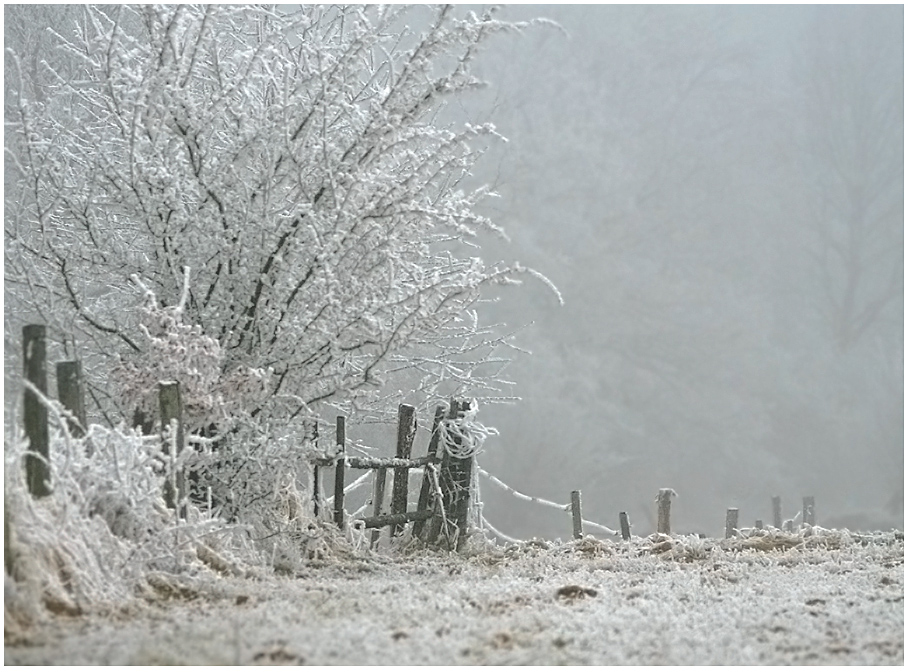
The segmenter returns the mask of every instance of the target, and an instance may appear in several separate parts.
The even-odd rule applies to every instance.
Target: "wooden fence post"
[[[772,499],[773,525],[776,529],[781,530],[783,529],[782,509],[780,496],[773,496]]]
[[[336,421],[336,443],[339,451],[336,463],[335,472],[334,503],[334,520],[339,529],[344,529],[344,492],[345,470],[345,418],[342,416],[337,416]]]
[[[803,497],[803,514],[802,518],[803,522],[811,526],[815,526],[815,505],[814,496]]]
[[[25,388],[23,409],[25,433],[29,441],[29,452],[25,458],[26,479],[29,491],[34,497],[43,497],[51,494],[50,481],[48,416],[47,409],[32,390]],[[33,324],[23,327],[24,372],[25,378],[42,394],[47,395],[46,360],[46,329],[44,325]]]
[[[432,519],[427,530],[427,542],[434,543],[442,531],[450,549],[452,540],[456,539],[456,550],[460,550],[464,543],[467,531],[467,518],[470,502],[470,490],[472,457],[459,458],[452,455],[448,446],[445,446],[440,467],[440,488],[443,502],[438,502],[437,513]],[[460,402],[453,399],[450,405],[448,420],[454,420],[470,408],[470,401]],[[462,437],[455,435],[450,437],[456,449],[462,444]],[[444,512],[446,525],[442,525]]]
[[[374,470],[373,510],[374,517],[379,517],[382,513],[382,506],[385,494],[387,475],[387,467],[380,467]],[[377,546],[380,536],[380,530],[377,528],[372,531],[371,536],[371,549]]]
[[[439,436],[439,427],[444,417],[445,411],[445,407],[441,405],[436,407],[435,412],[430,441],[428,448],[427,457],[431,459],[435,458],[438,452]],[[431,471],[433,468],[433,464],[427,464],[424,470],[424,476],[417,504],[417,511],[427,511],[430,500],[430,489],[432,486],[432,478]],[[414,523],[413,532],[414,537],[420,538],[424,530],[426,524],[426,520],[419,520]]]
[[[81,362],[77,360],[60,362],[56,363],[56,369],[58,392],[58,398],[64,408],[74,416],[75,420],[68,419],[67,424],[72,435],[77,438],[84,437],[87,427],[84,398],[84,392]],[[91,455],[91,446],[87,446],[87,453]]]
[[[580,491],[576,490],[571,492],[571,507],[573,526],[573,537],[580,540],[583,536],[582,516],[581,507],[581,495]]]
[[[755,523],[755,529],[759,530],[763,530],[764,528],[763,520],[761,519],[757,519]]]
[[[623,540],[628,541],[631,539],[630,526],[627,512],[620,512],[619,516],[621,532]]]
[[[738,527],[738,508],[728,508],[726,513],[725,528],[725,539],[731,538],[734,534],[734,530]]]
[[[466,541],[467,533],[467,525],[471,496],[471,488],[473,457],[461,458],[453,457],[447,453],[450,458],[447,471],[443,468],[443,482],[447,484],[443,491],[448,494],[450,505],[446,510],[451,512],[457,531],[456,551],[460,551]],[[456,412],[456,418],[462,417],[470,408],[470,401],[452,401]],[[456,435],[452,441],[460,448],[463,444],[463,438]]]
[[[415,407],[404,404],[399,404],[396,452],[396,458],[403,459],[410,459],[414,439],[417,427]],[[391,509],[392,515],[405,513],[407,511],[409,471],[408,467],[395,467],[394,474]],[[392,525],[391,536],[397,536],[403,531],[403,525]]]
[[[670,510],[671,498],[675,493],[674,489],[666,488],[660,488],[657,499],[658,505],[657,533],[670,535]]]
[[[163,438],[163,442],[165,454],[170,455],[170,440],[174,440],[176,448],[174,458],[184,449],[184,434],[182,401],[179,382],[173,381],[159,382],[159,403],[162,437],[173,423],[176,427],[176,436],[169,440]],[[175,469],[171,478],[165,481],[164,496],[166,505],[170,508],[177,509],[179,517],[186,517],[186,483],[185,474],[182,469]]]
[[[320,467],[317,461],[313,467],[313,495],[314,514],[317,519],[320,513],[321,483]],[[319,425],[318,420],[314,420],[313,427],[313,432],[312,439],[314,448],[318,448]]]

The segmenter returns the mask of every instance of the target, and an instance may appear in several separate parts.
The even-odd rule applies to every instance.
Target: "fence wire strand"
[[[475,461],[476,471],[482,474],[495,484],[517,498],[522,500],[547,506],[566,512],[571,512],[571,504],[561,504],[540,498],[524,494],[516,490],[482,468]],[[619,532],[610,528],[588,520],[582,519],[583,526],[587,526],[601,531],[613,536],[617,536]],[[489,524],[485,517],[483,521],[491,530],[499,536],[504,536],[495,530]]]

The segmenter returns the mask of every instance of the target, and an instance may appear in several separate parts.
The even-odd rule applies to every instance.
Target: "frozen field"
[[[537,542],[487,549],[466,558],[418,551],[395,560],[371,554],[314,564],[294,576],[253,579],[222,578],[207,570],[190,575],[149,574],[136,599],[126,605],[76,616],[46,617],[29,626],[18,626],[6,613],[5,664],[162,664],[166,665],[293,664],[337,665],[620,664],[903,664],[904,548],[902,532],[865,536],[823,531],[809,537],[790,535],[725,543],[688,537],[635,539],[627,543],[587,539],[560,545]],[[17,596],[7,583],[7,610]]]

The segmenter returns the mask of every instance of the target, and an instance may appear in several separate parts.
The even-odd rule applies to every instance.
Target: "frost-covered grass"
[[[21,476],[22,442],[7,440],[4,506],[12,534],[7,536],[5,587],[5,660],[6,664],[647,664],[898,664],[903,662],[903,533],[894,531],[863,535],[805,526],[796,533],[747,531],[731,541],[656,535],[627,542],[589,538],[562,544],[535,540],[501,546],[475,535],[461,555],[427,548],[406,537],[373,553],[353,532],[344,537],[329,523],[311,519],[296,490],[280,480],[247,521],[230,524],[192,507],[187,520],[178,523],[159,497],[164,476],[155,466],[157,441],[131,433],[92,427],[87,440],[76,441],[56,432],[53,442],[53,495],[37,501],[27,495]]]
[[[219,576],[209,570],[181,576],[162,572],[148,573],[133,601],[76,618],[56,618],[7,638],[4,663],[11,664],[819,664],[899,664],[903,662],[903,538],[892,533],[855,541],[848,535],[816,531],[831,542],[762,550],[686,538],[669,540],[636,538],[626,543],[587,539],[562,545],[532,542],[502,548],[488,547],[465,556],[415,550],[394,558],[372,554],[311,563],[293,576],[268,575],[255,579]]]

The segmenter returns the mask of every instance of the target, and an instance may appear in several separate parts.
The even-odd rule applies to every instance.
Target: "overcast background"
[[[654,531],[654,497],[659,487],[674,487],[673,530],[721,534],[726,507],[739,506],[741,524],[771,519],[770,497],[781,495],[787,517],[800,510],[802,495],[815,495],[820,524],[880,528],[903,523],[903,6],[504,6],[503,19],[552,18],[562,26],[499,36],[479,58],[480,73],[492,84],[484,93],[449,106],[451,117],[493,122],[511,142],[492,149],[475,177],[495,182],[501,196],[487,210],[512,241],[485,240],[482,253],[488,261],[520,261],[552,278],[566,299],[563,307],[540,282],[506,290],[504,300],[485,309],[487,318],[517,326],[534,322],[515,339],[534,356],[519,357],[509,369],[523,404],[483,407],[481,420],[500,429],[479,459],[482,466],[522,492],[566,504],[572,489],[582,490],[585,517],[616,528],[619,511],[628,511],[639,535]],[[517,500],[483,481],[486,517],[512,536],[568,537],[571,521],[557,511]],[[26,31],[29,14],[5,12],[27,22],[7,26],[7,42]],[[46,52],[44,33],[26,65],[34,69]]]
[[[573,488],[582,490],[585,517],[617,527],[619,510],[628,511],[639,534],[653,532],[657,488],[674,487],[673,530],[721,534],[726,507],[740,507],[740,524],[771,519],[771,496],[782,496],[785,518],[800,511],[802,495],[815,495],[820,524],[866,527],[903,526],[903,8],[899,6],[663,6],[507,6],[503,18],[550,17],[566,31],[537,28],[518,38],[501,39],[483,55],[481,71],[493,86],[466,111],[491,118],[511,143],[492,152],[486,165],[502,196],[490,209],[512,238],[510,245],[493,242],[486,256],[521,261],[551,277],[566,298],[563,308],[542,285],[526,284],[490,310],[490,316],[518,325],[534,321],[516,340],[534,352],[511,367],[522,405],[486,408],[482,419],[500,429],[480,459],[482,466],[523,492],[566,503]],[[571,523],[559,512],[517,500],[484,481],[485,516],[512,536],[569,536]]]

